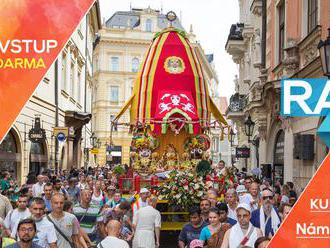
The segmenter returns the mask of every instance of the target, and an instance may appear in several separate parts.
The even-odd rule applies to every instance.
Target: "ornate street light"
[[[323,41],[321,39],[318,45],[318,49],[319,49],[322,66],[324,75],[330,78],[330,28],[328,28],[328,35],[327,39]]]
[[[253,122],[250,115],[249,115],[245,122],[244,121],[245,129],[245,133],[248,137],[248,142],[251,143],[251,139],[250,139],[253,134],[254,129],[255,125],[255,122]]]
[[[91,144],[93,148],[100,148],[101,144],[101,141],[96,137],[94,131],[90,137]]]
[[[232,128],[231,129],[229,135],[231,147],[233,147],[233,145],[236,133],[234,132]]]

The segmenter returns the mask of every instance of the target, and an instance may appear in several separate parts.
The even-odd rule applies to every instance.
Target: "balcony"
[[[244,118],[244,109],[247,104],[248,98],[248,96],[246,95],[242,95],[238,93],[235,93],[235,94],[231,96],[228,108],[226,112],[227,119],[228,118],[233,120],[237,119]]]
[[[232,56],[235,63],[239,63],[239,60],[244,56],[245,50],[243,35],[244,24],[242,23],[232,24],[231,26],[227,41],[225,48],[228,53]]]

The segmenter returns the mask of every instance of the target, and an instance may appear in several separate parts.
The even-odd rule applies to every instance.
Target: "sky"
[[[186,31],[190,31],[190,26],[192,23],[193,30],[205,53],[207,54],[214,53],[214,61],[219,83],[218,92],[219,96],[225,96],[229,98],[234,92],[234,79],[236,74],[238,74],[238,67],[233,61],[230,55],[225,51],[225,47],[231,24],[237,23],[239,19],[239,11],[238,0],[99,0],[101,12],[102,20],[106,20],[110,17],[117,11],[130,11],[130,6],[133,8],[145,8],[150,7],[159,10],[163,9],[164,14],[171,10],[175,12],[180,19],[182,24]]]

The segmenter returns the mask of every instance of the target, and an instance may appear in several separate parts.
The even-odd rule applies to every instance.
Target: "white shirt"
[[[258,235],[257,228],[253,228],[253,227],[251,223],[249,225],[248,231],[247,231],[245,235],[244,235],[239,223],[236,223],[232,228],[227,231],[231,232],[229,234],[229,248],[235,248],[240,247],[240,244],[241,242],[244,238],[250,231],[251,227],[253,230],[248,240],[244,245],[244,246],[253,247],[255,242],[258,238]]]
[[[147,207],[140,208],[136,213],[133,218],[133,224],[137,225],[136,226],[136,229],[133,241],[133,248],[138,248],[142,247],[147,248],[154,248],[155,246],[155,234],[154,232],[156,227],[161,227],[161,216],[159,211],[155,209],[151,206],[145,206]]]
[[[129,246],[127,242],[116,237],[110,236],[108,236],[100,242],[100,244],[98,244],[97,248],[101,248],[101,244],[102,246],[104,248],[114,248],[112,247],[119,248],[129,248]]]
[[[251,206],[251,202],[252,202],[254,201],[252,195],[250,193],[246,193],[243,195],[239,196],[239,203],[245,203],[249,205],[250,206]]]
[[[146,202],[143,202],[141,198],[139,198],[137,203],[136,201],[133,206],[133,214],[135,215],[137,211],[141,208],[148,206],[147,200]]]
[[[227,203],[228,209],[228,217],[237,221],[237,218],[236,209],[231,209],[229,205]]]
[[[45,183],[40,184],[38,181],[37,183],[32,186],[32,191],[33,197],[41,197],[41,196],[43,192]]]
[[[15,209],[9,212],[6,217],[4,221],[4,226],[11,231],[11,237],[14,239],[17,231],[17,227],[19,222],[20,221],[27,218],[31,216],[31,214],[28,208],[27,207],[24,211],[20,211],[17,209]]]
[[[35,237],[33,241],[37,242],[37,244],[43,247],[48,248],[50,243],[55,243],[57,242],[57,238],[54,226],[50,221],[48,221],[46,217],[42,217],[44,218],[40,221],[36,222],[37,232]]]

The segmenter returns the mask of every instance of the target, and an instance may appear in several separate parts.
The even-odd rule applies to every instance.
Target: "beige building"
[[[91,126],[89,122],[91,118],[91,99],[92,61],[93,43],[101,25],[98,0],[82,20],[62,51],[43,79],[39,84],[36,90],[21,112],[16,121],[0,146],[0,171],[8,170],[22,183],[26,181],[26,177],[29,173],[38,174],[47,169],[69,169],[73,167],[83,167],[89,156],[88,151],[90,147]],[[54,134],[54,127],[64,127],[68,129],[68,135],[64,141],[58,141]],[[40,140],[30,139],[39,135]]]
[[[317,45],[320,39],[324,39],[327,35],[326,31],[329,25],[330,4],[326,1],[314,0],[292,1],[283,1],[275,0],[265,1],[257,0],[253,1],[239,0],[240,6],[240,19],[238,24],[232,25],[226,46],[227,52],[233,56],[233,61],[239,65],[239,76],[236,83],[236,92],[230,100],[227,116],[234,121],[237,128],[239,145],[246,145],[251,148],[251,157],[247,161],[248,170],[258,165],[263,168],[268,177],[285,182],[292,181],[300,188],[304,188],[326,155],[327,149],[316,134],[318,128],[323,118],[313,117],[296,118],[288,117],[281,117],[280,112],[280,79],[285,78],[318,78],[323,76]],[[253,142],[248,143],[244,130],[244,122],[249,115],[255,124],[254,131],[250,138]],[[242,159],[238,163],[244,167]]]
[[[110,149],[110,143],[111,121],[114,118],[131,95],[135,79],[141,63],[150,44],[155,34],[168,26],[168,21],[165,16],[159,11],[148,8],[146,9],[133,9],[129,11],[118,11],[103,25],[97,45],[94,51],[93,103],[92,118],[93,131],[102,144],[97,155],[97,161],[101,166],[107,163],[129,163],[129,155],[131,139],[128,126],[120,125],[124,123],[129,123],[129,110],[120,118],[117,126],[112,128],[112,133],[113,145]],[[214,95],[218,82],[215,72],[199,43],[194,42],[194,47],[202,60],[205,76],[209,82],[210,88]],[[173,21],[173,26],[183,29],[179,20]],[[190,40],[195,41],[195,36],[191,29],[188,35]]]

